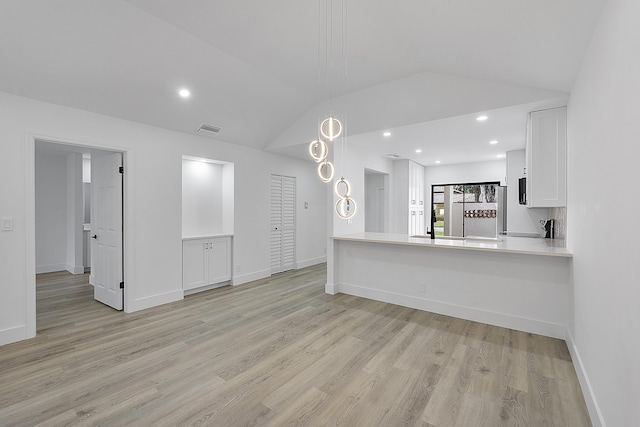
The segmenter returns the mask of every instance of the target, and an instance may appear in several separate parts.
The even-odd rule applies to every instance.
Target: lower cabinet
[[[231,279],[231,237],[226,236],[224,237],[215,237],[183,240],[183,289],[188,290],[220,283],[225,282]]]
[[[409,228],[408,232],[410,236],[413,235],[425,235],[425,222],[424,209],[420,208],[409,208]]]

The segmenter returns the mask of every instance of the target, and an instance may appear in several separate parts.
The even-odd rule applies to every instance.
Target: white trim
[[[299,269],[304,268],[323,263],[325,263],[327,259],[326,255],[323,256],[309,259],[296,262],[296,269]]]
[[[381,290],[372,289],[350,284],[339,283],[339,291],[343,293],[390,303],[459,318],[517,330],[561,339],[565,339],[566,325],[559,324],[478,309],[424,298],[420,298]],[[325,288],[329,287],[328,283]]]
[[[580,384],[585,401],[592,423],[594,427],[607,427],[598,404],[585,368],[571,332],[567,327],[566,334],[566,341],[573,363],[574,368]]]
[[[340,292],[339,287],[336,285],[332,283],[327,282],[325,285],[325,293],[332,295],[335,295]]]
[[[24,192],[26,201],[25,206],[25,300],[25,330],[22,339],[28,339],[36,336],[36,256],[35,229],[35,135],[28,132],[25,135],[25,157],[24,161],[25,169],[25,187]]]
[[[67,265],[65,264],[51,264],[49,265],[44,265],[36,266],[35,273],[38,274],[63,271],[68,271]]]
[[[30,338],[33,336],[28,336],[27,331],[27,325],[18,326],[1,330],[0,331],[0,346],[8,344]]]
[[[239,285],[253,281],[269,277],[271,276],[271,269],[266,269],[258,271],[252,273],[248,273],[241,275],[234,275],[231,282],[233,286]]]
[[[184,296],[192,295],[193,294],[206,291],[225,286],[229,286],[231,284],[229,280],[227,281],[221,282],[196,288],[188,289],[184,289],[183,292]]]
[[[182,288],[177,290],[174,290],[164,293],[133,300],[133,302],[127,306],[125,306],[125,312],[130,313],[141,310],[177,301],[182,300],[184,296]],[[126,291],[126,284],[125,289]]]
[[[84,265],[78,266],[67,265],[65,266],[65,270],[74,275],[83,274],[84,274],[84,269],[85,269]]]

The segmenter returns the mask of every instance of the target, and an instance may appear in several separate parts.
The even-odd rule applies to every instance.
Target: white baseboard
[[[204,286],[196,288],[184,290],[183,292],[185,296],[197,293],[202,292],[221,287],[231,285],[230,281],[227,281],[219,283]]]
[[[93,286],[95,286],[95,276],[92,274],[90,274],[89,279],[89,284]]]
[[[573,337],[569,329],[567,327],[566,336],[566,341],[573,363],[583,394],[585,401],[591,420],[593,427],[606,427],[604,420],[591,385],[589,379]]]
[[[67,270],[67,265],[65,264],[53,264],[49,265],[42,265],[36,266],[36,274],[48,273],[52,272],[65,271]]]
[[[326,255],[324,256],[318,257],[296,262],[296,269],[299,269],[308,267],[319,264],[324,263],[328,260],[327,259]]]
[[[33,336],[28,336],[26,324],[19,326],[0,330],[0,346],[23,340],[30,338],[33,338]]]
[[[85,267],[83,266],[74,266],[66,264],[65,270],[72,274],[76,275],[80,274],[84,274],[84,271]]]
[[[332,283],[327,282],[325,285],[325,293],[332,295],[339,293],[339,291],[338,286]]]
[[[141,310],[165,304],[181,300],[183,299],[184,293],[182,289],[178,289],[172,291],[142,298],[133,300],[132,302],[125,301],[125,312],[130,313]]]
[[[233,286],[239,285],[268,277],[272,274],[270,269],[265,270],[258,271],[256,272],[248,273],[240,275],[236,275],[232,278],[232,282],[231,282]]]
[[[557,324],[544,321],[526,318],[474,308],[462,306],[444,302],[404,295],[391,292],[366,288],[354,285],[340,283],[339,285],[327,284],[325,288],[326,292],[331,294],[330,290],[408,307],[469,320],[517,330],[561,339],[565,339],[566,325]]]

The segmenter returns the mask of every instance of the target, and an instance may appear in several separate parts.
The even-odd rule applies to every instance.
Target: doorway
[[[275,175],[271,175],[271,206],[270,223],[271,229],[270,242],[271,274],[275,274],[296,268],[295,267],[295,256],[296,252],[295,237],[296,211],[295,207],[296,197],[296,178],[287,176]]]
[[[124,308],[124,291],[121,287],[123,272],[123,205],[122,201],[123,179],[119,169],[122,165],[123,153],[119,152],[34,138],[32,159],[33,223],[33,292],[28,293],[29,305],[33,304],[33,319],[40,308],[36,305],[35,274],[65,271],[74,275],[72,281],[85,280],[94,284],[94,298],[119,310]],[[112,195],[107,204],[97,199],[105,199],[105,184],[100,191],[95,184],[97,168],[93,167],[108,158],[118,162],[119,183],[110,183],[120,188],[106,191]],[[118,234],[115,242],[106,238],[98,242],[98,232],[90,226],[115,216],[116,222],[108,225],[112,234]],[[106,300],[98,294],[105,290],[95,284],[104,284],[104,276],[117,283],[117,297]],[[106,247],[102,242],[111,242]],[[32,331],[35,335],[35,320]],[[111,264],[107,272],[104,267]],[[113,205],[110,209],[104,205]],[[95,278],[96,273],[102,276]],[[88,270],[92,275],[85,274]]]
[[[365,217],[365,232],[388,232],[389,228],[388,220],[389,216],[388,203],[388,174],[368,169],[365,169],[365,207],[364,211]]]
[[[498,182],[484,182],[482,183],[468,183],[441,185],[432,185],[432,215],[435,215],[432,224],[435,236],[454,237],[480,237],[495,238],[506,229],[506,214],[505,187],[501,187]]]

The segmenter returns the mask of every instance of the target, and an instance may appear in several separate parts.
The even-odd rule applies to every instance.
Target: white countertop
[[[564,246],[564,242],[559,240],[537,238],[502,236],[495,241],[489,240],[475,240],[471,239],[459,240],[440,238],[433,240],[428,237],[414,237],[404,234],[398,234],[366,232],[347,235],[333,236],[332,239],[336,240],[388,244],[417,246],[448,249],[524,254],[531,255],[563,257],[570,257],[574,256]]]
[[[210,235],[189,236],[183,236],[182,239],[184,241],[192,240],[205,239],[214,238],[229,237],[233,237],[233,234],[212,234]]]

